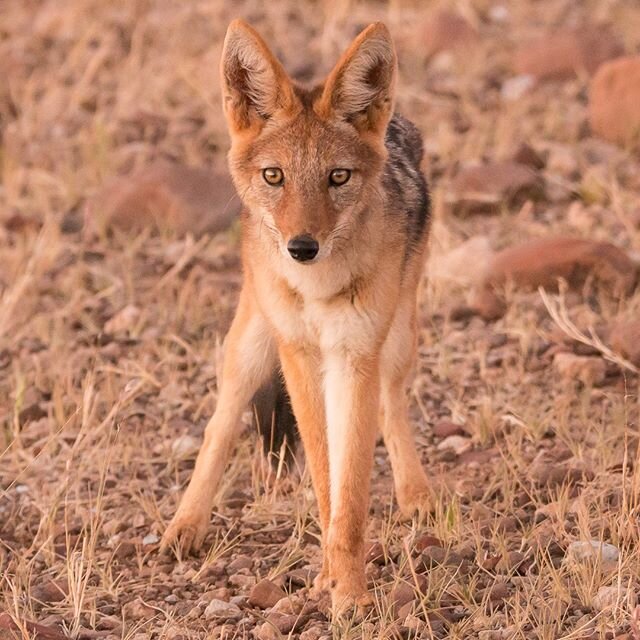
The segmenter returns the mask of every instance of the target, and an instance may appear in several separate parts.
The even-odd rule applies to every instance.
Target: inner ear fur
[[[397,67],[397,61],[394,47],[389,31],[383,23],[373,23],[360,33],[342,56],[328,77],[316,108],[321,117],[338,117],[353,124],[359,131],[383,135],[389,120],[393,113]]]
[[[245,22],[239,19],[233,21],[229,26],[225,38],[221,62],[221,79],[224,111],[233,132],[261,126],[279,112],[295,108],[296,99],[292,83],[280,63],[257,32]]]

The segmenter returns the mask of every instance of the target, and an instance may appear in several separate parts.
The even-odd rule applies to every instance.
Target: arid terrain
[[[159,0],[7,0],[0,4],[0,638],[81,639],[301,638],[430,638],[463,640],[640,640],[640,473],[637,462],[639,438],[640,296],[640,8],[636,0],[475,0],[411,2]],[[298,81],[321,77],[359,29],[375,19],[386,20],[396,40],[400,64],[397,108],[416,122],[424,136],[425,166],[433,198],[431,249],[420,300],[420,344],[411,395],[411,416],[436,495],[435,511],[423,521],[401,522],[394,502],[388,457],[381,443],[375,455],[367,572],[376,605],[364,620],[329,621],[327,601],[308,596],[320,556],[317,512],[307,472],[278,473],[264,463],[251,418],[223,481],[203,552],[177,559],[159,554],[159,541],[192,470],[204,426],[215,408],[222,343],[239,293],[238,208],[224,165],[228,140],[219,100],[218,63],[226,24],[240,15],[259,29]]]

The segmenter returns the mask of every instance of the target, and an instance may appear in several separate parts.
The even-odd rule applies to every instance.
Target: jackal
[[[215,492],[239,429],[241,414],[261,387],[280,369],[284,377],[317,499],[322,532],[323,566],[314,586],[330,589],[334,610],[368,601],[364,564],[364,541],[374,449],[379,424],[390,456],[399,508],[406,514],[429,507],[429,485],[416,450],[407,413],[406,383],[416,351],[416,297],[426,251],[430,199],[421,169],[422,139],[416,127],[393,111],[397,60],[390,34],[382,23],[371,24],[353,41],[323,84],[309,90],[295,85],[259,35],[240,19],[228,26],[221,65],[224,110],[231,138],[229,167],[244,206],[241,219],[244,280],[237,311],[226,339],[222,377],[216,411],[208,424],[191,481],[163,538],[164,548],[179,546],[184,553],[201,545],[206,533]]]

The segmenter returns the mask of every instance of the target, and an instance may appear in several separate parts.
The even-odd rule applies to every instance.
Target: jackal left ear
[[[254,127],[259,130],[266,121],[280,111],[293,108],[297,100],[291,82],[282,66],[256,31],[243,21],[238,18],[230,24],[225,38],[221,62],[221,78],[223,98],[223,108],[232,132],[238,132]]]
[[[391,36],[386,26],[382,22],[372,24],[360,33],[343,55],[328,77],[317,107],[319,113],[325,117],[338,116],[352,123],[359,131],[372,133],[383,136],[387,125],[393,113],[397,60]]]

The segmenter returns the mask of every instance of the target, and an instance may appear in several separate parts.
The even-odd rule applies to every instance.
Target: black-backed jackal
[[[407,413],[406,383],[416,351],[416,297],[426,250],[429,210],[427,187],[421,171],[422,141],[416,127],[393,111],[397,59],[388,29],[382,23],[371,24],[352,42],[324,83],[310,90],[295,86],[259,35],[241,20],[231,23],[225,39],[221,68],[224,108],[231,137],[228,165],[245,208],[242,215],[242,257],[244,281],[236,314],[226,340],[222,378],[216,410],[207,427],[192,479],[163,538],[164,547],[179,545],[184,552],[200,546],[205,538],[215,492],[239,430],[240,418],[257,391],[281,368],[299,429],[318,503],[323,542],[323,566],[315,586],[331,590],[334,609],[366,601],[364,540],[374,448],[379,427],[389,452],[399,506],[405,514],[428,506],[429,486],[415,447]]]

